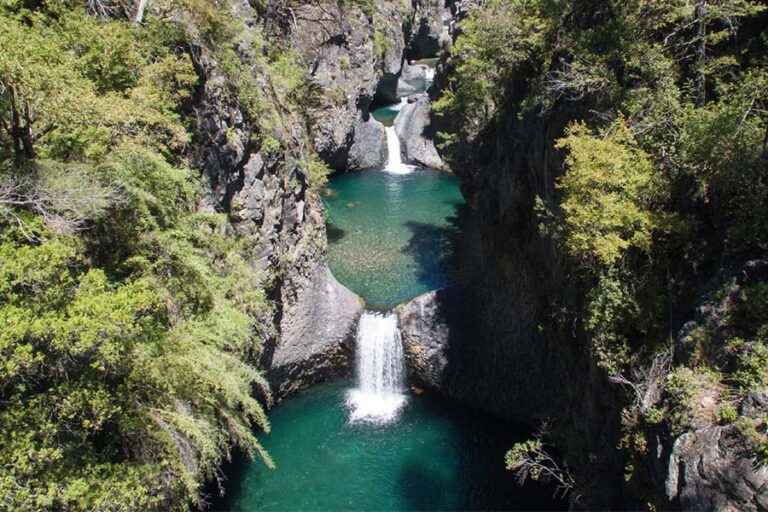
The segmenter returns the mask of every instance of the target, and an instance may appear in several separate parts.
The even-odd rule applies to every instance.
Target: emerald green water
[[[562,504],[552,501],[550,491],[536,486],[517,487],[512,474],[504,469],[504,453],[520,435],[507,425],[453,406],[433,398],[411,397],[397,423],[379,427],[368,424],[349,424],[344,400],[351,383],[342,381],[318,386],[276,408],[271,415],[272,434],[260,437],[278,467],[271,471],[261,463],[238,461],[231,470],[225,499],[213,506],[215,510],[309,511],[376,510],[544,510],[563,509]]]
[[[340,282],[365,299],[373,307],[390,308],[413,297],[450,284],[453,278],[451,271],[453,248],[464,224],[465,203],[461,195],[458,182],[452,175],[429,169],[417,169],[409,174],[393,174],[380,170],[370,170],[345,174],[330,180],[330,197],[326,198],[329,247],[329,260],[331,271]]]
[[[398,103],[397,104],[387,105],[379,107],[371,111],[371,115],[377,120],[386,126],[391,126],[394,122],[394,120],[402,107],[402,104]]]

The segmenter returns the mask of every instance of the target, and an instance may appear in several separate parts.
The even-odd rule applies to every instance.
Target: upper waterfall
[[[365,312],[360,319],[357,334],[357,387],[350,392],[348,401],[351,411],[350,420],[355,421],[367,421],[379,423],[386,423],[396,418],[399,411],[406,401],[404,393],[404,357],[401,338],[397,323],[397,316],[393,313],[384,313]]]

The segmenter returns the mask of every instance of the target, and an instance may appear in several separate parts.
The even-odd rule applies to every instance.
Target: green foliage
[[[254,277],[230,241],[218,240],[213,227],[160,235],[167,255],[125,281],[113,282],[102,269],[89,268],[83,244],[76,238],[55,236],[36,222],[31,225],[41,243],[29,243],[18,228],[7,229],[0,245],[1,276],[0,295],[0,351],[5,362],[0,373],[5,406],[0,410],[3,438],[0,460],[6,477],[0,490],[5,502],[24,509],[49,508],[93,509],[110,503],[131,508],[151,508],[161,503],[181,505],[186,500],[196,501],[202,483],[228,454],[231,444],[264,455],[249,426],[253,423],[268,428],[261,406],[251,395],[251,384],[266,385],[256,371],[245,363],[254,352],[254,315],[265,304]],[[122,489],[125,495],[113,495],[110,488]],[[171,489],[160,483],[170,478]],[[211,259],[222,261],[211,269]]]
[[[649,253],[653,233],[660,228],[660,222],[650,207],[656,193],[654,170],[648,155],[638,146],[624,122],[620,120],[603,133],[601,137],[594,137],[584,123],[570,125],[564,138],[559,140],[556,147],[567,150],[565,175],[558,181],[558,188],[563,191],[562,207],[565,229],[564,243],[572,255],[594,268],[611,268],[631,248]]]
[[[768,69],[764,67],[746,72],[738,82],[721,85],[722,100],[699,108],[689,105],[683,110],[680,136],[681,164],[695,179],[702,193],[711,205],[715,229],[724,236],[727,250],[731,253],[750,253],[765,242],[768,236],[763,224],[768,217],[768,166],[766,162],[765,138],[768,128],[768,120],[764,114],[768,99]]]
[[[739,415],[737,409],[731,405],[723,405],[718,409],[716,419],[718,424],[723,425],[734,423],[738,419]]]
[[[77,5],[59,1],[31,10],[11,1],[0,6],[0,85],[0,253],[0,503],[12,509],[121,510],[183,509],[202,505],[201,490],[235,446],[272,464],[254,434],[254,428],[270,428],[258,397],[269,402],[268,386],[254,366],[271,312],[259,276],[250,265],[256,251],[250,242],[235,239],[223,215],[195,213],[197,180],[184,161],[190,136],[184,111],[198,80],[188,49],[190,41],[218,41],[237,34],[236,24],[218,2],[182,0],[157,4],[161,17],[149,13],[140,27],[121,20],[96,20]],[[257,83],[230,40],[215,46],[231,95],[255,116],[263,107]],[[279,59],[272,65],[280,87],[295,88],[299,78]]]
[[[591,290],[588,300],[586,326],[592,336],[591,346],[593,355],[598,365],[604,369],[610,375],[617,375],[629,360],[631,351],[626,328],[639,314],[638,308],[631,291],[617,271],[609,271],[600,275],[596,286]]]
[[[475,10],[470,17],[462,26],[463,34],[454,48],[454,57],[458,62],[456,72],[451,79],[451,87],[433,106],[440,115],[456,117],[461,130],[473,132],[474,128],[489,121],[500,105],[504,102],[505,94],[504,85],[517,68],[535,60],[544,45],[546,32],[551,28],[548,20],[542,16],[541,2],[522,0],[492,0],[485,5],[483,9]]]
[[[742,416],[736,420],[735,425],[739,432],[746,441],[751,450],[761,465],[768,464],[768,418],[764,417],[759,419],[750,418]]]
[[[572,492],[576,486],[576,482],[566,466],[561,466],[559,462],[546,451],[542,438],[546,433],[546,423],[536,437],[516,444],[506,453],[505,460],[506,468],[516,473],[519,485],[523,485],[525,481],[529,479],[555,486],[556,492],[565,496],[568,492]],[[576,502],[579,496],[574,496]]]
[[[358,8],[369,17],[373,17],[376,10],[376,4],[374,0],[341,0],[342,9],[349,9],[353,7],[357,7]]]
[[[310,187],[312,190],[317,191],[321,190],[327,183],[328,179],[332,172],[325,162],[315,155],[313,153],[306,161],[304,165],[309,181]]]
[[[695,424],[706,425],[713,423],[717,414],[716,406],[719,396],[721,376],[717,372],[710,368],[704,366],[693,369],[686,367],[678,367],[670,374],[665,385],[665,390],[669,395],[669,401],[671,405],[668,418],[670,429],[673,435],[679,436]]]
[[[744,392],[764,390],[768,383],[768,345],[766,345],[766,340],[759,340],[749,343],[737,338],[729,341],[729,349],[736,351],[737,369],[732,376],[734,381]]]
[[[384,59],[389,48],[390,42],[386,35],[381,31],[381,22],[378,14],[374,14],[373,18],[374,32],[374,51],[380,60]]]

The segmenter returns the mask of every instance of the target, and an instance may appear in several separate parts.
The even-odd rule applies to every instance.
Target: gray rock
[[[409,2],[406,11],[401,12],[399,2],[389,0],[384,2],[376,2],[376,28],[372,19],[358,7],[327,1],[304,3],[295,7],[296,24],[291,33],[291,39],[300,52],[313,81],[323,91],[321,104],[313,112],[313,141],[315,149],[327,164],[337,170],[346,170],[349,165],[356,168],[356,163],[349,160],[360,113],[367,111],[375,95],[388,102],[397,102],[397,89],[406,38],[402,27],[409,25],[413,10]],[[382,50],[375,41],[387,41]]]
[[[278,400],[316,383],[341,374],[349,367],[352,351],[351,343],[357,321],[363,310],[362,300],[342,285],[334,278],[325,264],[319,264],[312,274],[309,285],[299,291],[298,296],[286,310],[280,325],[281,336],[272,356],[268,376],[274,395]]]
[[[743,400],[740,409],[742,415],[753,419],[757,419],[768,413],[768,390],[763,390],[761,391],[753,391]]]
[[[733,512],[765,510],[768,503],[768,468],[758,465],[747,455],[742,438],[733,426],[713,427],[683,434],[675,441],[669,461],[667,479],[665,484],[668,500],[678,500],[682,510]]]
[[[448,169],[438,153],[434,144],[435,130],[431,124],[431,104],[428,96],[422,94],[415,103],[410,103],[404,106],[395,121],[395,129],[401,140],[405,162],[437,169]]]
[[[401,78],[402,80],[412,85],[416,86],[421,83],[426,79],[426,74],[429,67],[423,64],[417,64],[413,65],[406,63],[402,67]]]
[[[409,375],[412,381],[446,393],[451,367],[451,356],[459,347],[453,346],[454,340],[461,338],[462,327],[456,321],[462,317],[459,297],[455,290],[443,289],[424,294],[397,308],[397,313],[399,321]]]
[[[427,0],[420,3],[414,26],[413,36],[410,43],[409,54],[409,58],[416,59],[431,57],[435,56],[440,49],[440,37],[443,31],[443,3],[436,0]]]
[[[412,95],[417,93],[417,88],[401,79],[397,84],[397,97],[399,98]]]
[[[403,27],[410,19],[414,12],[410,10],[406,13],[401,12],[397,2],[376,2],[378,13],[380,39],[386,41],[383,53],[380,57],[378,68],[380,76],[376,91],[377,97],[386,102],[397,102],[397,97],[398,78],[401,71],[406,42],[406,36],[403,31]]]
[[[367,121],[360,116],[355,126],[354,139],[349,154],[347,167],[351,170],[381,167],[386,163],[387,155],[387,148],[385,128],[382,124],[370,115]]]

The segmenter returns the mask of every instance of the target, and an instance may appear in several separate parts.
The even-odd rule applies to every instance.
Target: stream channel
[[[409,392],[396,317],[389,310],[415,296],[453,284],[454,246],[464,230],[467,211],[456,177],[440,171],[406,165],[401,160],[400,142],[391,124],[405,102],[379,108],[372,114],[387,126],[389,160],[384,168],[343,174],[332,179],[326,201],[330,267],[337,280],[365,299],[369,311],[362,316],[357,330],[356,381],[342,380],[318,385],[276,407],[269,415],[273,433],[259,437],[277,467],[271,471],[261,462],[238,458],[227,471],[226,496],[212,508],[219,510],[314,511],[349,510],[543,510],[564,509],[564,503],[552,499],[552,490],[536,484],[517,485],[513,474],[505,469],[504,454],[514,443],[525,438],[528,432],[445,400],[429,392],[417,397]]]

